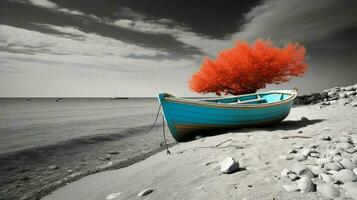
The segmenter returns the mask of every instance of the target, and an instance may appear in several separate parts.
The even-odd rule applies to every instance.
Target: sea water
[[[119,99],[112,100],[103,98],[79,99],[55,99],[51,98],[25,99],[19,98],[17,99],[0,99],[0,154],[14,152],[44,146],[49,146],[68,141],[79,139],[92,138],[97,136],[116,135],[117,138],[130,137],[132,132],[126,130],[136,127],[135,131],[144,133],[151,125],[155,118],[158,107],[158,103],[156,98],[141,98]]]

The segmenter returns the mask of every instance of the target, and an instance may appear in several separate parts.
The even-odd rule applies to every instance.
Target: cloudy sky
[[[159,92],[164,91],[180,96],[194,96],[187,83],[193,72],[197,71],[203,58],[208,57],[213,58],[219,50],[230,47],[238,40],[253,41],[257,38],[271,39],[274,43],[280,46],[289,41],[299,42],[307,48],[309,70],[303,78],[296,78],[288,83],[267,88],[291,88],[297,86],[304,93],[316,91],[331,87],[357,83],[357,1],[349,0],[272,0],[266,1],[238,0],[232,1],[210,0],[203,1],[195,0],[188,1],[174,0],[0,0],[0,97],[38,97],[42,96],[83,97],[112,96],[116,90],[118,96],[154,96]]]

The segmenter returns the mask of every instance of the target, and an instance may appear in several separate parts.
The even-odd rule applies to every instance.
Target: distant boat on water
[[[195,99],[179,98],[166,93],[162,93],[158,95],[158,99],[162,107],[165,119],[172,135],[178,141],[183,141],[191,139],[198,135],[209,135],[217,133],[217,131],[222,131],[242,127],[264,125],[280,122],[287,117],[293,104],[293,100],[297,95],[297,90],[277,90],[266,92],[242,95],[232,97],[220,98]]]
[[[114,94],[111,98],[111,100],[115,100],[124,99],[128,99],[128,97],[118,97],[116,96],[117,92],[116,90]]]

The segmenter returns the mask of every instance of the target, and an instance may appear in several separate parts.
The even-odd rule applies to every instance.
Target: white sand
[[[289,184],[290,180],[280,177],[280,171],[291,166],[297,161],[285,159],[288,150],[292,149],[294,143],[308,144],[319,141],[318,137],[321,132],[328,132],[333,137],[337,137],[344,131],[352,131],[357,135],[357,108],[348,106],[331,106],[321,109],[316,105],[293,108],[287,119],[280,125],[275,127],[256,129],[242,129],[238,132],[220,135],[180,144],[170,149],[172,155],[166,155],[166,152],[161,152],[143,161],[122,169],[103,172],[85,177],[60,189],[45,197],[46,200],[92,200],[104,200],[110,193],[121,193],[113,196],[117,199],[181,199],[257,199],[326,199],[316,192],[305,194],[298,192],[287,192],[282,188],[282,184]],[[228,156],[232,156],[246,169],[229,175],[220,173],[219,163]],[[147,188],[153,188],[153,192],[144,197],[137,198],[137,194]],[[295,138],[281,139],[285,136],[296,136],[309,136],[313,138]],[[304,122],[299,119],[305,115],[310,121]],[[217,143],[230,139],[218,147],[214,147]],[[301,163],[315,163],[309,159]]]

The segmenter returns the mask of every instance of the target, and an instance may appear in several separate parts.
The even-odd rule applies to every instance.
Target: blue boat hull
[[[159,95],[159,100],[163,109],[163,113],[168,126],[173,137],[178,141],[185,141],[191,139],[196,135],[207,135],[216,134],[217,132],[242,127],[263,125],[280,122],[287,117],[289,113],[296,95],[291,95],[285,100],[272,103],[267,103],[255,105],[249,104],[240,105],[222,104],[208,103],[205,101],[201,101],[175,98],[164,93]]]

